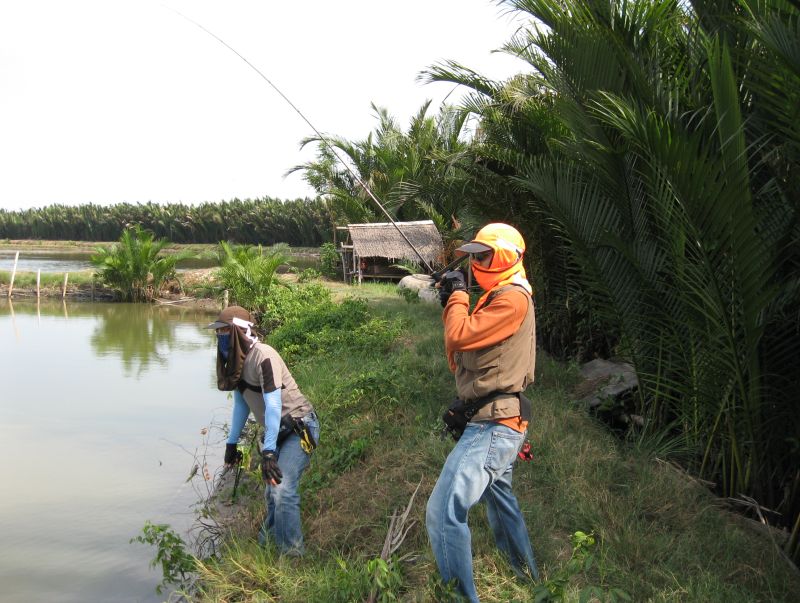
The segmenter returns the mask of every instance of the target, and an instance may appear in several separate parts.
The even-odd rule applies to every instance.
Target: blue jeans
[[[267,515],[259,533],[259,543],[265,545],[268,536],[274,541],[281,553],[300,556],[304,553],[304,547],[300,515],[300,498],[298,492],[300,477],[309,464],[311,457],[301,448],[299,435],[291,434],[281,444],[278,449],[278,465],[283,475],[282,482],[278,486],[265,485],[265,498],[267,506]],[[313,412],[302,418],[318,443],[319,440],[319,421]]]
[[[470,602],[479,602],[473,578],[471,535],[466,519],[470,508],[480,501],[485,503],[489,522],[498,548],[507,556],[515,573],[521,578],[538,579],[538,571],[524,519],[512,489],[512,476],[513,464],[526,435],[494,422],[468,423],[462,436],[447,458],[427,505],[426,526],[434,555],[443,583],[455,579],[459,590]],[[529,577],[524,573],[527,567]]]

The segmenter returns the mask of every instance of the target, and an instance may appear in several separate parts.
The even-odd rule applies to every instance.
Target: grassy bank
[[[317,408],[322,424],[321,442],[303,482],[303,520],[308,554],[300,560],[280,557],[255,545],[254,539],[263,504],[257,493],[232,527],[234,534],[219,560],[203,564],[196,601],[365,601],[379,578],[383,585],[378,600],[448,601],[448,593],[438,582],[424,527],[424,505],[453,442],[439,439],[439,417],[454,388],[444,360],[439,306],[407,303],[392,286],[366,285],[356,292],[369,297],[368,304],[354,303],[346,312],[326,311],[298,317],[271,334],[273,344],[284,350],[298,383]],[[562,586],[566,600],[578,600],[581,589],[596,585],[607,601],[611,589],[621,589],[635,601],[792,601],[800,591],[800,582],[767,537],[754,532],[697,483],[667,463],[620,443],[572,401],[571,392],[577,381],[577,369],[539,356],[536,383],[527,391],[534,402],[534,420],[529,432],[535,459],[516,465],[515,489],[526,518],[544,581],[556,592]],[[483,510],[478,506],[471,515],[476,581],[482,602],[533,601],[533,586],[517,583],[503,559],[497,554]],[[420,488],[411,508],[412,527],[390,564],[377,563],[393,511],[406,507],[418,483]],[[594,562],[584,571],[567,571],[572,549],[569,537],[578,530],[595,533]],[[352,315],[356,317],[343,329],[335,328]]]

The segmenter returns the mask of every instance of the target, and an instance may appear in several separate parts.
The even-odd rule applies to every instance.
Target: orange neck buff
[[[483,306],[489,295],[494,289],[510,284],[519,285],[532,295],[533,290],[526,277],[521,256],[508,257],[512,252],[502,249],[496,249],[491,265],[486,268],[475,262],[471,262],[471,267],[477,283],[485,292],[477,302],[475,310]],[[509,261],[513,262],[510,266]]]

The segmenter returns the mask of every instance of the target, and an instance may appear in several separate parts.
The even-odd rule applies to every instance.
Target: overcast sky
[[[524,69],[519,60],[492,51],[511,37],[519,23],[490,0],[306,0],[302,2],[171,0],[0,0],[0,207],[12,210],[58,203],[177,202],[192,203],[262,197],[294,198],[314,195],[298,173],[284,177],[287,170],[314,157],[314,148],[299,151],[299,142],[314,132],[264,80],[234,53],[174,11],[195,20],[228,43],[268,77],[322,133],[362,139],[377,125],[369,103],[388,108],[403,127],[427,98],[437,106],[453,87],[447,84],[419,84],[415,78],[422,69],[444,59],[454,59],[495,79],[503,79]]]

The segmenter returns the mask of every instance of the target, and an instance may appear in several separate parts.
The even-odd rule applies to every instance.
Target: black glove
[[[453,291],[466,291],[466,281],[464,273],[458,269],[453,271],[448,271],[442,276],[439,296],[442,307],[446,306],[448,300]]]
[[[226,443],[225,453],[224,460],[225,465],[234,465],[239,464],[242,460],[243,456],[241,452],[238,448],[236,444]]]
[[[278,458],[275,451],[265,450],[262,453],[262,460],[261,465],[262,477],[267,483],[275,485],[280,484],[282,480],[282,473],[278,465]]]

